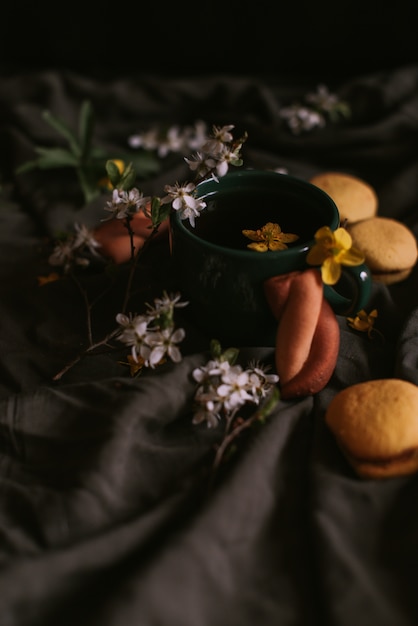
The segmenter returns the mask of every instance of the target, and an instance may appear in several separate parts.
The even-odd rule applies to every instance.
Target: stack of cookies
[[[310,182],[325,191],[334,201],[339,211],[341,225],[345,227],[352,237],[353,245],[362,251],[365,257],[365,262],[370,270],[373,279],[384,284],[390,284],[401,281],[408,277],[417,261],[418,255],[417,242],[413,233],[402,223],[394,219],[378,216],[378,197],[373,187],[363,180],[350,174],[337,172],[326,172],[311,177]]]
[[[343,454],[358,476],[363,479],[380,479],[408,475],[418,472],[418,386],[405,380],[390,378],[378,380],[371,380],[347,387],[335,395],[325,412],[325,421]],[[310,182],[323,190],[333,199],[340,213],[340,224],[350,233],[354,246],[362,251],[367,265],[374,280],[388,285],[407,279],[417,261],[417,242],[413,233],[400,221],[378,216],[378,198],[374,189],[366,182],[352,175],[336,172],[326,172],[312,177]]]

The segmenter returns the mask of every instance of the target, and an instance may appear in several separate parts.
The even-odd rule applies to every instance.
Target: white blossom
[[[139,361],[139,356],[147,362],[150,354],[150,349],[149,344],[150,338],[148,328],[148,317],[138,315],[133,317],[129,317],[123,314],[118,314],[116,317],[116,321],[123,327],[118,337],[120,341],[131,347],[131,354],[135,361]]]
[[[83,224],[74,223],[76,233],[74,238],[73,243],[74,248],[85,248],[94,255],[98,255],[97,249],[101,247],[101,245],[95,238],[93,232],[89,229]]]
[[[217,162],[214,158],[202,152],[197,152],[190,158],[185,157],[185,161],[189,166],[190,170],[195,171],[197,176],[204,177],[216,168]]]
[[[224,150],[225,144],[233,141],[233,136],[230,131],[234,129],[234,125],[226,125],[221,127],[213,126],[212,137],[207,140],[202,147],[202,151],[203,151],[216,157],[218,155]]]
[[[181,301],[181,293],[171,294],[167,294],[165,291],[161,298],[154,298],[154,307],[147,303],[147,310],[150,317],[156,318],[162,315],[167,314],[171,316],[174,308],[183,308],[188,305],[188,301]]]
[[[248,365],[249,380],[249,384],[251,388],[251,392],[254,399],[264,398],[272,386],[278,382],[279,378],[276,374],[267,374],[267,368],[258,362],[253,362]]]
[[[239,153],[240,147],[236,147],[233,151],[229,146],[225,146],[223,150],[218,154],[218,159],[215,167],[217,175],[220,177],[222,177],[226,175],[229,169],[230,164],[240,159]]]
[[[308,93],[306,96],[306,101],[314,106],[321,111],[327,112],[331,112],[340,102],[338,95],[330,93],[330,92],[327,86],[321,84],[317,86],[317,91],[314,93]]]
[[[63,267],[64,271],[68,271],[73,263],[74,257],[74,247],[71,240],[66,240],[64,241],[59,241],[55,246],[53,251],[49,257],[48,262],[53,266],[59,266]]]
[[[171,126],[168,130],[166,135],[164,139],[159,141],[157,148],[158,155],[162,158],[167,156],[168,154],[172,152],[176,153],[180,152],[184,149],[185,139],[183,134],[181,134],[179,126]]]
[[[205,422],[208,428],[216,427],[221,419],[220,413],[216,409],[213,403],[209,402],[207,406],[203,405],[199,406],[193,416],[192,423],[196,425]]]
[[[170,327],[152,333],[147,343],[150,348],[150,351],[148,356],[149,366],[153,369],[165,356],[167,354],[173,362],[177,363],[181,361],[182,356],[177,344],[183,340],[185,336],[185,331],[181,328],[174,329]]]
[[[184,152],[184,153],[196,150],[200,150],[208,139],[207,130],[207,124],[201,120],[197,120],[193,126],[187,126],[182,129],[179,125],[170,126],[166,133],[155,127],[145,131],[133,134],[128,137],[128,143],[131,148],[136,149],[142,148],[146,150],[150,150],[157,151],[158,155],[163,158],[171,152],[177,153]]]
[[[147,313],[142,315],[137,315],[120,313],[116,314],[116,320],[121,328],[118,337],[119,341],[130,347],[132,356],[137,363],[140,357],[144,360],[145,367],[155,368],[167,355],[175,364],[181,361],[182,357],[178,344],[185,338],[185,330],[181,328],[175,328],[173,317],[173,308],[187,305],[187,302],[180,302],[181,294],[168,295],[165,291],[162,298],[155,298],[153,307],[149,305]]]
[[[220,376],[229,370],[231,366],[229,361],[225,360],[221,361],[214,359],[213,360],[209,360],[207,364],[194,369],[192,373],[193,378],[198,382],[201,382],[215,377]]]
[[[199,151],[204,144],[207,140],[207,125],[203,120],[199,120],[195,122],[193,127],[185,130],[187,148],[190,152],[195,150]]]
[[[292,105],[292,106],[281,109],[280,116],[286,120],[290,130],[293,134],[298,135],[305,131],[309,131],[316,127],[321,127],[325,126],[325,119],[319,112],[307,107],[299,105]]]
[[[158,129],[154,128],[144,133],[139,133],[132,135],[128,138],[128,144],[133,148],[143,148],[147,150],[154,150],[158,148],[159,142],[159,134]]]
[[[195,217],[199,216],[201,211],[206,207],[206,203],[194,195],[196,187],[194,184],[189,182],[182,185],[178,183],[172,186],[166,184],[165,189],[167,195],[161,199],[161,203],[164,204],[171,202],[172,207],[175,211],[179,211],[180,216],[182,220],[188,219],[193,228],[195,224]]]
[[[146,197],[136,187],[128,191],[123,191],[115,188],[112,193],[112,200],[106,204],[105,210],[111,213],[110,217],[104,219],[123,219],[131,217],[142,210],[145,214],[147,210],[147,205],[151,202],[151,197]]]
[[[222,382],[217,389],[218,396],[223,399],[224,406],[227,411],[231,411],[238,407],[242,406],[247,400],[251,401],[252,397],[248,390],[249,382],[249,377],[248,372],[242,370],[241,366],[232,366],[221,377]]]
[[[223,416],[229,421],[243,405],[249,403],[258,405],[261,399],[266,397],[268,392],[279,379],[276,374],[267,374],[267,368],[257,362],[251,362],[245,371],[240,365],[233,365],[226,359],[211,359],[205,364],[194,369],[191,376],[198,384],[194,397],[195,405],[195,411],[193,419],[194,424],[206,421],[207,427],[214,427]]]

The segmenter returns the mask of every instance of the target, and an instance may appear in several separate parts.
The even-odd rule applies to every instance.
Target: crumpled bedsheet
[[[194,383],[189,373],[208,359],[208,341],[189,319],[182,361],[131,378],[123,351],[102,351],[81,360],[58,381],[52,379],[85,340],[83,304],[72,284],[60,280],[39,286],[37,277],[45,274],[45,252],[47,239],[76,220],[95,226],[102,219],[103,198],[83,207],[75,180],[62,170],[16,174],[16,167],[33,157],[35,145],[53,145],[56,135],[41,117],[46,108],[75,126],[81,103],[89,98],[96,113],[95,139],[110,150],[126,148],[127,137],[151,126],[188,125],[200,119],[210,124],[233,124],[248,131],[244,166],[282,170],[306,180],[320,171],[336,170],[353,173],[373,185],[379,197],[378,214],[402,221],[418,236],[418,67],[414,65],[343,80],[327,87],[351,105],[351,116],[341,123],[329,123],[296,135],[279,113],[317,88],[314,83],[240,76],[208,76],[196,78],[141,76],[106,80],[76,73],[47,71],[3,77],[0,81],[1,190],[0,195],[0,622],[1,626],[158,626],[248,626],[252,625],[415,626],[418,613],[415,572],[418,555],[418,475],[376,481],[357,478],[324,424],[325,409],[334,395],[347,386],[373,378],[398,377],[418,384],[418,276],[416,267],[405,281],[388,286],[374,281],[369,308],[379,312],[373,337],[352,330],[343,316],[338,318],[342,340],[334,376],[319,394],[292,401],[280,401],[262,427],[253,429],[221,470],[215,489],[208,489],[208,469],[220,432],[192,424]],[[163,288],[170,262],[167,239],[162,238],[151,252],[140,289],[147,296]],[[161,194],[162,185],[188,176],[183,159],[165,157],[159,170],[144,178],[144,193]],[[256,359],[273,364],[273,347],[240,347],[240,361]],[[103,305],[95,319],[100,329],[114,317],[114,308]]]

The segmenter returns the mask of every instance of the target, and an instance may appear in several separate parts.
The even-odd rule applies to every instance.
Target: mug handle
[[[343,266],[341,277],[337,285],[324,285],[324,295],[336,314],[345,316],[355,314],[364,309],[368,302],[372,291],[372,280],[370,270],[364,263],[357,266]]]

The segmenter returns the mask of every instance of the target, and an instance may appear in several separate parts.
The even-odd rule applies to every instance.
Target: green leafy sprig
[[[87,100],[82,103],[78,124],[78,131],[76,132],[64,121],[47,110],[43,112],[42,117],[67,143],[67,147],[50,147],[38,146],[34,148],[38,156],[34,159],[23,164],[16,169],[17,175],[36,169],[47,170],[61,168],[72,168],[75,172],[82,191],[85,204],[90,202],[101,194],[100,182],[106,174],[106,163],[111,159],[117,159],[134,161],[136,172],[132,168],[129,174],[135,177],[139,175],[146,176],[157,171],[160,166],[155,156],[151,153],[145,151],[132,155],[121,154],[117,155],[109,153],[100,147],[93,145],[95,118],[91,102]],[[129,185],[133,186],[135,179],[131,179]]]

